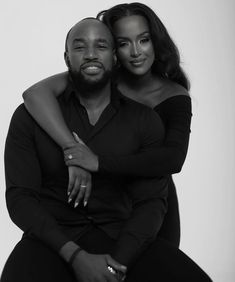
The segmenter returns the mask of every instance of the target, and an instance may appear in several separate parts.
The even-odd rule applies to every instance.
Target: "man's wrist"
[[[71,257],[78,248],[80,248],[76,243],[72,241],[68,241],[68,242],[64,244],[61,248],[59,252],[62,258],[67,262],[69,262],[69,261]]]
[[[73,263],[78,254],[82,251],[84,250],[82,248],[78,246],[77,248],[70,257],[68,263],[72,268],[73,264]]]

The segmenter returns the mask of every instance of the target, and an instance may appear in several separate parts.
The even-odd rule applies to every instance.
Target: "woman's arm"
[[[32,116],[43,129],[63,148],[67,147],[75,142],[73,137],[65,122],[60,109],[57,99],[57,97],[63,93],[66,88],[68,81],[68,72],[64,72],[50,77],[43,80],[35,84],[29,88],[23,93],[24,103],[27,109]]]
[[[179,95],[168,99],[162,103],[162,113],[159,112],[160,116],[164,115],[167,120],[166,124],[166,136],[164,145],[157,148],[145,148],[140,152],[134,155],[124,156],[99,156],[99,171],[112,174],[116,174],[151,177],[176,173],[180,171],[184,162],[187,152],[190,131],[191,113],[191,100],[189,96]],[[65,123],[57,101],[56,96],[65,89],[68,77],[66,72],[49,78],[33,86],[24,93],[25,99],[30,100],[25,102],[28,110],[36,120],[61,147],[71,147],[74,143],[73,137]],[[67,165],[73,165],[68,162]],[[80,167],[83,164],[79,163]]]
[[[107,173],[116,174],[137,176],[154,177],[180,172],[185,160],[187,152],[189,140],[191,119],[192,114],[191,111],[191,100],[189,96],[183,95],[178,96],[172,97],[163,102],[158,109],[158,113],[164,122],[166,131],[164,144],[160,147],[154,148],[142,148],[142,151],[134,155],[124,156],[99,156],[99,171]]]
[[[65,150],[65,161],[67,166],[76,165],[91,171],[98,171],[101,173],[107,173],[117,175],[152,177],[157,177],[180,172],[186,157],[189,141],[191,117],[191,100],[189,96],[182,95],[178,96],[172,97],[161,103],[160,109],[158,106],[158,112],[162,118],[165,124],[165,139],[163,145],[159,146],[159,144],[154,145],[143,142],[140,151],[135,154],[122,156],[114,155],[98,155],[98,163],[96,166],[96,158],[92,157],[90,150],[86,145],[77,143],[73,148]],[[154,124],[150,121],[145,121],[144,127],[146,128],[146,132],[153,129]],[[72,154],[73,158],[71,159],[68,158],[69,154]]]

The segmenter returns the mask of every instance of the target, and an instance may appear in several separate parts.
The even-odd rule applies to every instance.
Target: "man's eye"
[[[99,47],[97,48],[102,49],[107,49],[107,46],[102,44],[101,44],[97,46]]]
[[[82,50],[86,47],[82,46],[75,46],[74,49],[77,50]]]

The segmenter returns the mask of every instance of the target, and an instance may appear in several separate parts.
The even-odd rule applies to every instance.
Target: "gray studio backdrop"
[[[234,218],[235,210],[235,127],[234,118],[235,97],[233,84],[235,83],[235,45],[234,38],[235,30],[234,15],[235,5],[233,0],[156,0],[142,2],[153,8],[162,20],[177,44],[182,55],[182,63],[192,82],[191,94],[193,103],[193,113],[192,130],[189,151],[183,170],[174,177],[176,183],[179,198],[182,229],[181,248],[205,269],[212,277],[214,281],[223,282],[230,282],[235,281],[235,222]],[[1,84],[0,124],[1,132],[0,137],[1,167],[0,174],[1,178],[0,209],[1,228],[0,237],[0,272],[13,247],[20,238],[22,233],[10,220],[6,209],[4,192],[5,186],[3,160],[4,145],[10,118],[16,106],[22,102],[21,92],[33,83],[41,79],[66,69],[63,59],[64,41],[67,32],[71,26],[83,17],[96,15],[97,12],[120,2],[103,0],[94,1],[64,0],[43,0],[39,1],[25,0],[18,1],[8,0],[0,3],[1,65]]]

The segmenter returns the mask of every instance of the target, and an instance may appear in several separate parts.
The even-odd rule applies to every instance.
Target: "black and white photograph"
[[[0,282],[7,282],[178,282],[235,282],[235,207],[234,203],[235,195],[235,97],[232,86],[235,76],[235,20],[234,16],[235,4],[233,0],[189,0],[173,1],[168,0],[132,2],[110,1],[51,0],[47,1],[10,0],[0,4],[0,15],[2,42],[1,94],[1,176],[0,213],[1,221],[0,244]]]

